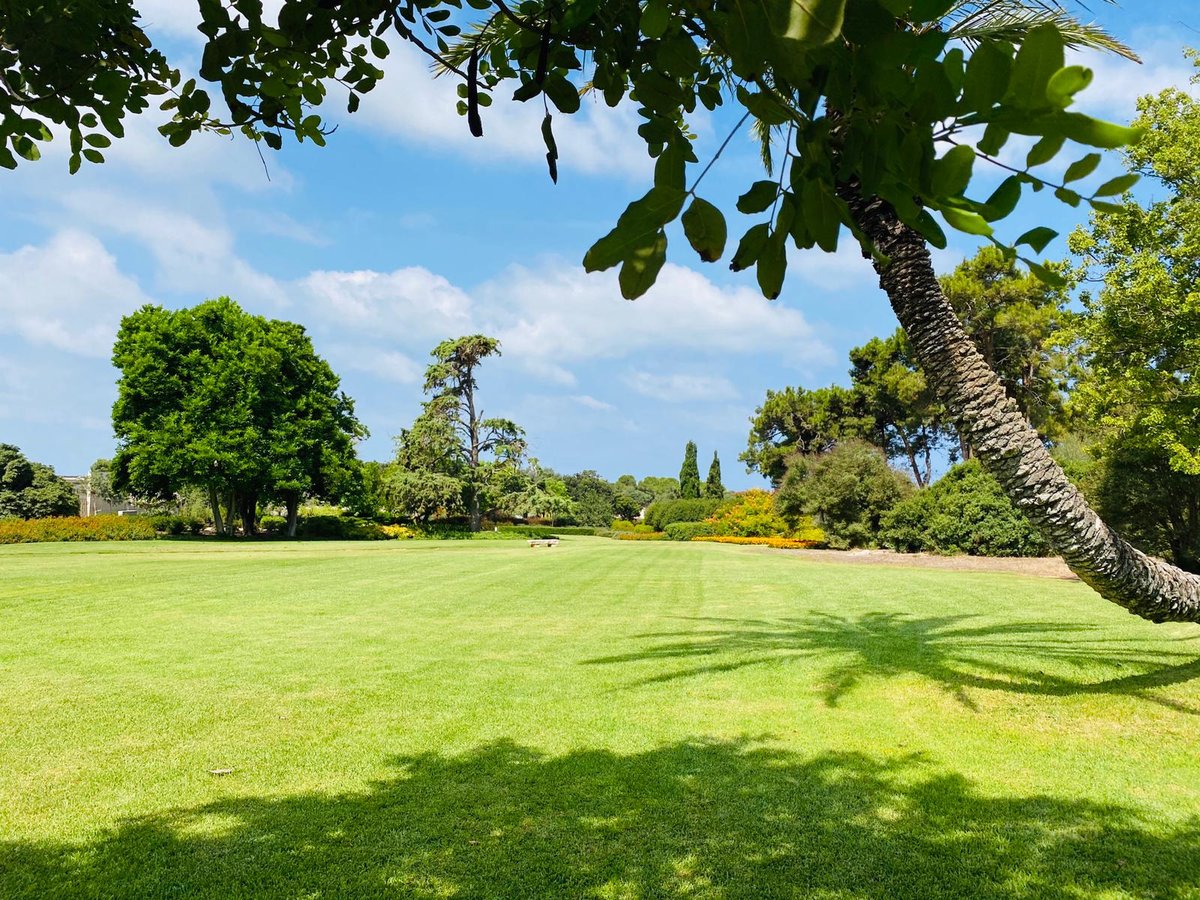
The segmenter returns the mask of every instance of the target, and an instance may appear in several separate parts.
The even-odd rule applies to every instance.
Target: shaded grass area
[[[715,545],[627,544],[577,537],[548,552],[507,545],[151,545],[3,548],[0,563],[0,897],[894,897],[1200,897],[1200,628],[1140,623],[1076,584],[1005,576],[842,567]]]

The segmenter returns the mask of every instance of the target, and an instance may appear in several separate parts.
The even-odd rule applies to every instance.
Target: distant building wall
[[[92,478],[88,475],[81,476],[60,476],[65,481],[72,486],[79,498],[81,516],[89,516],[133,511],[135,507],[131,500],[126,500],[122,502],[112,502],[105,499],[92,488]]]

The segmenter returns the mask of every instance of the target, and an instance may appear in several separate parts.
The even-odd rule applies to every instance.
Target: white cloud
[[[616,407],[612,404],[597,399],[589,395],[574,395],[570,399],[581,406],[593,410],[601,412],[608,412],[615,411]]]
[[[1088,50],[1075,54],[1078,64],[1090,67],[1096,75],[1091,85],[1078,95],[1075,108],[1082,112],[1119,121],[1128,121],[1136,115],[1137,98],[1159,92],[1168,87],[1178,87],[1195,96],[1200,96],[1200,88],[1189,83],[1196,71],[1184,57],[1179,41],[1159,36],[1136,47],[1143,61],[1139,64],[1106,52]]]
[[[24,246],[11,253],[0,255],[0,282],[5,288],[0,294],[0,331],[16,335],[31,345],[50,347],[73,354],[101,358],[109,357],[120,316],[150,301],[134,280],[119,271],[116,260],[95,237],[75,229],[65,229],[56,234],[43,246]]]
[[[400,352],[344,345],[333,348],[330,355],[336,360],[344,363],[348,368],[370,374],[387,381],[409,385],[422,383],[423,368],[408,356]]]
[[[479,318],[485,329],[501,338],[507,356],[515,358],[528,368],[565,367],[588,360],[624,358],[648,351],[690,350],[744,354],[772,353],[785,355],[795,366],[831,360],[831,350],[817,338],[803,314],[777,301],[772,304],[747,287],[721,288],[696,271],[673,264],[665,265],[654,288],[633,304],[621,299],[614,272],[589,275],[566,263],[550,263],[537,270],[516,266],[482,286],[476,293],[480,307]]]
[[[385,273],[368,270],[347,272],[315,271],[299,283],[304,301],[314,318],[333,328],[361,333],[380,339],[423,341],[467,333],[472,330],[472,301],[469,295],[443,277],[420,267],[408,267]]]
[[[675,403],[686,403],[699,400],[714,401],[735,399],[740,395],[732,383],[724,377],[698,375],[682,373],[659,374],[643,371],[632,371],[625,376],[624,382],[636,392],[661,401]]]

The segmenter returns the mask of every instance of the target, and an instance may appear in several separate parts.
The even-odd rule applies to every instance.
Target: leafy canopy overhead
[[[1127,175],[1087,188],[1078,186],[1098,168],[1099,150],[1127,145],[1138,132],[1070,110],[1074,99],[1093,79],[1090,69],[1065,63],[1066,46],[1085,44],[1124,50],[1097,28],[1075,22],[1057,2],[901,0],[524,0],[511,6],[501,0],[392,0],[284,0],[276,20],[265,17],[261,0],[199,0],[205,45],[198,74],[218,87],[229,116],[218,119],[208,93],[193,80],[184,82],[147,43],[128,0],[87,0],[70,4],[89,42],[69,64],[71,37],[61,34],[45,47],[37,35],[63,31],[22,12],[0,11],[0,141],[30,160],[54,123],[70,124],[75,155],[99,161],[105,133],[83,134],[96,124],[118,137],[122,112],[144,110],[147,95],[171,91],[164,104],[175,117],[160,130],[176,145],[200,130],[237,128],[277,149],[285,133],[323,144],[328,130],[319,111],[333,85],[352,113],[384,75],[378,64],[398,37],[418,47],[460,83],[460,108],[472,133],[482,134],[491,94],[510,89],[518,101],[540,100],[546,110],[542,128],[551,176],[558,174],[553,115],[576,113],[584,83],[611,107],[630,99],[642,118],[637,130],[655,163],[654,184],[585,255],[588,271],[619,267],[623,295],[637,298],[653,284],[667,256],[666,226],[679,218],[692,249],[707,262],[727,255],[726,217],[700,193],[711,161],[696,157],[689,123],[698,110],[731,106],[762,135],[771,178],[752,183],[736,205],[741,212],[764,217],[741,237],[729,263],[734,270],[754,268],[763,294],[777,297],[785,277],[787,245],[833,251],[845,226],[866,246],[840,194],[847,186],[885,200],[934,246],[946,245],[944,226],[996,240],[1011,257],[1021,246],[1038,255],[1056,234],[1041,226],[1004,243],[993,232],[1028,189],[1052,188],[1063,202],[1102,209],[1133,182]],[[1013,134],[1038,138],[1022,165],[986,197],[970,191],[978,160],[993,162]],[[1088,148],[1057,182],[1039,174],[1069,142]],[[1037,274],[1052,281],[1057,274],[1027,259]],[[0,164],[17,164],[5,149]]]

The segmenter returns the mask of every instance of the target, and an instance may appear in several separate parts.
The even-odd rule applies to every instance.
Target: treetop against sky
[[[585,99],[584,113],[556,120],[560,175],[557,186],[546,176],[540,105],[498,101],[486,111],[486,139],[474,140],[455,110],[455,84],[430,78],[424,57],[398,45],[383,65],[388,75],[352,117],[325,110],[339,126],[325,149],[291,144],[262,161],[249,141],[202,135],[176,150],[154,131],[163,114],[131,118],[127,138],[106,151],[107,162],[68,176],[65,139],[46,145],[42,161],[4,174],[7,213],[0,226],[0,423],[5,440],[64,472],[80,471],[113,449],[109,411],[117,393],[109,355],[120,317],[149,301],[176,307],[227,294],[255,313],[300,322],[339,374],[373,436],[362,448],[364,458],[387,458],[393,436],[418,413],[427,348],[448,337],[480,331],[501,338],[505,353],[491,364],[483,390],[487,414],[521,421],[542,463],[567,472],[590,466],[607,475],[673,473],[687,439],[732,461],[744,447],[749,417],[767,388],[847,382],[846,350],[896,326],[872,272],[848,239],[835,254],[792,252],[784,293],[772,303],[761,299],[753,276],[674,253],[652,291],[635,304],[620,300],[615,271],[586,276],[578,261],[649,182],[651,163],[633,129],[634,111]],[[1095,18],[1142,55],[1141,67],[1109,55],[1083,54],[1098,76],[1077,104],[1082,111],[1119,122],[1132,118],[1136,96],[1189,82],[1183,45],[1198,42],[1189,1],[1094,6]],[[198,68],[200,43],[193,4],[170,0],[141,2],[146,30],[186,72]],[[726,210],[760,170],[757,148],[749,135],[736,136],[705,181],[707,195]],[[1050,199],[1028,198],[1004,228],[1011,236],[1039,223],[1067,232],[1086,215]],[[699,120],[697,154],[710,158],[734,123],[722,110]],[[936,261],[946,271],[975,249],[967,235],[954,234]],[[722,475],[732,489],[759,483],[732,463]],[[1050,258],[1067,254],[1062,238],[1045,251]],[[734,239],[752,220],[730,221]],[[1017,157],[1025,148],[1016,139],[1004,151]]]

